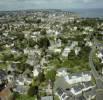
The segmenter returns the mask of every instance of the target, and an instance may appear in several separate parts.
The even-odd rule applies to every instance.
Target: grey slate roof
[[[89,88],[87,87],[94,86],[93,82],[89,81],[90,82],[85,82],[83,83],[84,87]]]
[[[77,92],[81,91],[84,87],[82,86],[84,85],[79,84],[74,86],[73,87],[74,91]]]
[[[4,70],[0,70],[0,80],[5,80],[5,79],[7,75],[7,74]]]

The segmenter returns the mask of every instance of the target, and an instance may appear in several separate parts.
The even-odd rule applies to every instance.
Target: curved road
[[[95,78],[96,82],[96,87],[97,85],[96,92],[96,100],[103,100],[103,77],[101,77],[98,73],[95,68],[95,66],[93,62],[93,54],[95,53],[96,49],[96,47],[100,45],[100,43],[98,43],[98,42],[95,37],[93,43],[94,43],[92,47],[91,51],[89,55],[89,63],[91,70],[92,73],[94,78]],[[101,45],[102,45],[102,44],[101,43]]]

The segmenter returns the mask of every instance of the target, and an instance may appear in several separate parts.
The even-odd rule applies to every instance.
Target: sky
[[[103,0],[0,0],[0,10],[13,10],[28,9],[64,9],[79,8],[83,8],[81,9],[90,8],[103,8]]]

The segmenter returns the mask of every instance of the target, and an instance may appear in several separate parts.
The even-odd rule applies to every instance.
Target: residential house
[[[40,35],[40,31],[36,31],[31,34],[35,36],[37,35]]]
[[[84,30],[89,32],[93,32],[94,29],[92,27],[86,26],[88,27],[84,27]]]
[[[85,47],[86,46],[92,47],[93,45],[94,44],[90,41],[86,41]]]
[[[62,42],[61,39],[57,39],[56,42],[57,47],[61,47],[62,46]]]
[[[48,63],[48,60],[47,62],[46,57],[42,57],[44,58],[41,58],[40,65],[43,66],[43,65]]]
[[[63,57],[68,57],[68,55],[71,51],[72,50],[77,46],[78,46],[78,42],[77,41],[73,41],[70,46],[66,46],[63,51],[62,54]],[[76,51],[80,51],[78,50],[80,49],[76,50]]]
[[[60,100],[74,100],[72,98],[72,94],[68,91],[64,90],[61,88],[57,88],[56,91],[57,92],[54,94],[58,96]]]
[[[4,83],[2,82],[6,80],[7,80],[7,74],[5,70],[1,70],[0,68],[0,84]]]
[[[95,55],[101,60],[101,63],[103,63],[103,50],[102,50],[98,51],[99,52]]]
[[[86,99],[89,98],[93,97],[91,98],[95,97],[95,93],[94,95],[90,94],[88,98],[88,93],[92,92],[95,88],[95,85],[91,83],[93,82],[84,82],[82,83],[76,84],[71,87],[72,88],[66,88],[66,89],[59,87],[55,90],[55,95],[57,95],[58,96],[60,100],[92,100],[90,99]],[[84,99],[79,99],[82,98]],[[67,86],[69,87],[69,85]]]
[[[12,83],[14,80],[14,75],[13,74],[9,74],[8,76],[7,74],[7,79],[9,83]]]
[[[56,37],[57,35],[62,34],[60,32],[56,31],[55,32]]]
[[[68,57],[68,55],[71,51],[71,48],[69,47],[65,47],[62,53],[63,58],[64,57]]]
[[[60,54],[62,50],[60,49],[62,48],[58,48],[50,46],[48,50],[48,52],[49,52],[53,53],[51,52],[58,53]]]
[[[48,31],[47,29],[47,34],[51,35],[51,34],[55,33],[55,31],[50,29]]]
[[[18,60],[17,62],[13,62],[9,65],[8,66],[8,71],[9,71],[13,72],[18,70],[17,67],[18,63],[19,65],[20,63]]]
[[[13,91],[17,92],[21,94],[26,94],[29,88],[30,83],[31,85],[32,80],[33,79],[22,75],[19,75],[19,76],[15,78],[15,85],[13,89]]]
[[[33,66],[39,63],[39,60],[40,56],[37,52],[31,51],[30,52],[28,55],[28,58],[26,62],[31,65]]]
[[[95,84],[94,86],[92,82],[82,82],[84,83],[80,83],[73,86],[70,90],[71,93],[76,96],[77,95],[81,94],[86,91],[91,90],[89,89],[95,88]]]
[[[75,55],[78,55],[81,50],[81,48],[79,47],[75,47],[75,51],[74,49],[75,53]]]
[[[30,85],[32,81],[32,78],[30,78],[25,75],[19,75],[16,79],[15,81],[17,82],[14,84],[19,85]]]
[[[33,76],[36,77],[38,76],[41,71],[41,65],[37,64],[39,65],[34,66],[33,72]]]
[[[53,100],[53,96],[44,96],[46,97],[41,97],[41,100]]]
[[[61,68],[57,70],[57,72],[56,76],[60,77],[63,76],[64,77],[68,75],[67,70],[66,68]]]
[[[13,87],[13,91],[16,92],[17,92],[21,94],[27,94],[27,92],[29,88],[29,86],[17,85],[17,87],[16,85],[14,89]]]
[[[68,75],[64,77],[65,81],[69,84],[73,84],[81,82],[86,82],[91,81],[92,77],[92,76],[90,72],[84,72],[80,73],[76,73],[69,75]]]

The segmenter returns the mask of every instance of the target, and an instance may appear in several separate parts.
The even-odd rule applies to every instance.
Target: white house
[[[85,45],[91,47],[93,44],[91,41],[87,41]]]
[[[59,100],[68,100],[70,94],[66,94],[68,93],[61,88],[59,88],[55,91],[58,91],[54,94],[57,95],[59,98]]]
[[[91,81],[92,77],[91,73],[89,72],[84,72],[71,74],[68,73],[66,68],[60,68],[62,69],[58,69],[57,72],[56,76],[60,77],[64,77],[65,81],[70,85],[78,83]]]
[[[89,33],[85,31],[82,31],[84,32],[82,33],[87,35]]]
[[[74,28],[74,32],[75,31],[79,28],[75,26]]]
[[[103,50],[99,51],[97,54],[96,52],[96,56],[100,59],[101,59],[101,63],[103,63]]]
[[[44,96],[46,97],[41,97],[41,99],[39,100],[53,100],[53,96]]]
[[[78,55],[81,49],[80,47],[76,47],[74,51],[75,51],[75,55]]]
[[[28,55],[32,54],[31,55],[35,53],[35,49],[30,49],[26,48],[25,50],[24,48],[24,54],[30,54]]]
[[[100,51],[98,54],[96,54],[99,59],[100,57],[100,60],[103,56],[103,55]]]
[[[94,29],[91,27],[84,27],[85,32],[86,31],[93,32]]]
[[[53,50],[55,51],[53,52],[57,53],[61,53],[61,49],[57,48]]]
[[[55,35],[57,35],[62,34],[60,32],[56,31],[55,30]]]
[[[56,31],[50,29],[48,31],[47,29],[47,34],[52,34]]]
[[[6,43],[5,47],[8,48],[11,46],[7,44]]]
[[[8,35],[8,33],[3,33],[3,34],[6,38]]]
[[[18,51],[14,49],[11,49],[11,53],[13,54],[18,53]]]
[[[59,38],[56,42],[57,47],[61,47],[62,43],[60,39]]]
[[[32,78],[28,78],[24,76],[20,75],[16,80],[16,84],[14,85],[18,85],[22,86],[26,85],[30,85],[32,81]]]
[[[63,57],[67,57],[70,52],[71,52],[71,48],[67,47],[66,46],[62,54]]]
[[[49,52],[60,53],[61,53],[62,49],[61,51],[61,48],[57,48],[53,46],[50,46],[48,49]]]
[[[56,76],[60,77],[63,76],[64,77],[68,75],[67,70],[66,68],[61,68],[57,70],[57,72]]]
[[[78,46],[78,42],[77,41],[73,41],[70,47],[71,47],[72,50],[75,46]]]
[[[34,68],[32,72],[33,72],[33,76],[36,77],[38,76],[41,71],[40,66],[41,65],[36,65],[38,66],[34,66]]]
[[[91,83],[93,82],[84,82],[86,83],[81,83],[76,85],[70,89],[70,91],[73,95],[77,96],[76,95],[82,94],[81,93],[89,90],[90,89],[94,88],[96,86]]]
[[[68,75],[64,77],[66,82],[69,84],[72,84],[70,85],[81,82],[86,82],[91,81],[92,77],[90,73],[88,72],[89,73],[85,73],[81,72],[83,73],[77,73],[70,75]]]
[[[32,35],[35,35],[33,36],[38,35],[40,34],[40,31],[36,31],[38,32],[33,32]]]
[[[41,64],[42,67],[43,65],[48,63],[48,60],[47,62],[46,57],[42,57],[44,58],[41,58],[40,64]]]
[[[14,78],[14,76],[13,75],[9,75],[8,74],[7,79],[9,83],[12,82],[13,82]]]
[[[78,46],[78,42],[77,41],[73,41],[70,46],[65,47],[63,52],[62,55],[63,57],[67,57],[68,55],[71,51],[72,50],[76,47],[74,46]],[[77,54],[78,49],[76,52]]]

